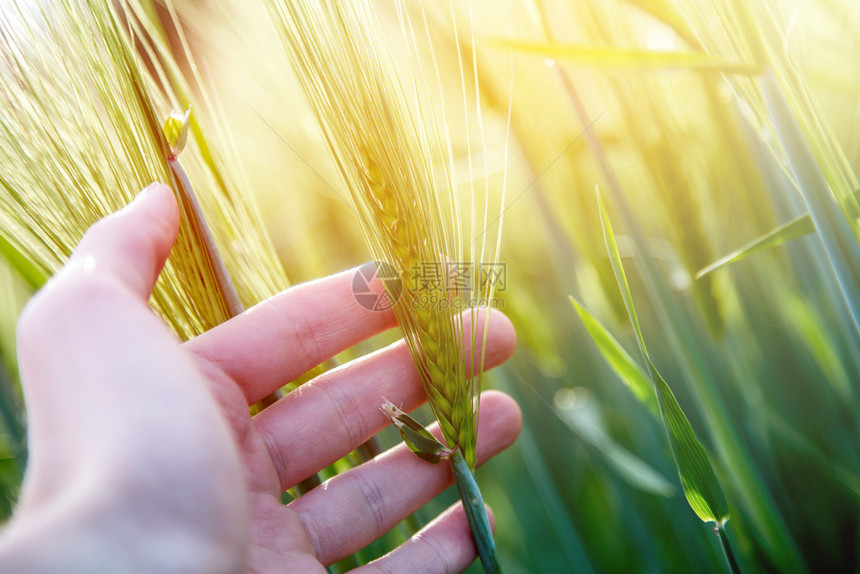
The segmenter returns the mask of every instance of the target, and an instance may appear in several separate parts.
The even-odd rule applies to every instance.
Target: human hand
[[[15,572],[325,572],[324,566],[353,553],[385,532],[453,482],[449,465],[427,465],[401,445],[329,481],[287,505],[280,504],[281,493],[353,450],[389,423],[379,408],[383,395],[408,412],[425,401],[414,366],[403,341],[321,375],[251,418],[247,407],[324,360],[370,336],[395,325],[392,314],[364,310],[351,296],[351,271],[294,287],[182,345],[146,304],[176,236],[179,216],[172,192],[164,185],[151,186],[128,208],[92,226],[65,267],[32,301],[19,322],[18,342],[20,370],[28,410],[30,459],[17,511],[0,538],[0,570]],[[463,570],[476,555],[459,503],[393,552],[359,570],[363,572],[446,572]],[[522,422],[515,402],[499,392],[483,394],[477,456],[481,462],[513,443]],[[516,339],[510,323],[501,313],[492,313],[486,367],[498,365],[512,353]]]

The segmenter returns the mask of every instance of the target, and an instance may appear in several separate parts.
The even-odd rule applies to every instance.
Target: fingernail
[[[147,195],[154,189],[158,186],[161,185],[160,182],[155,181],[146,186],[138,195],[137,199],[143,198]]]
[[[153,190],[157,188],[161,184],[157,181],[151,183],[144,188],[135,196],[133,200],[126,205],[122,210],[123,211],[131,208],[135,205],[145,201],[147,197],[151,196]]]

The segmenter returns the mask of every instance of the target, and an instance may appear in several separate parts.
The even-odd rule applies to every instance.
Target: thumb
[[[97,274],[106,274],[117,280],[144,300],[148,299],[161,270],[177,237],[179,221],[178,207],[172,191],[165,184],[153,183],[143,190],[133,202],[120,211],[94,224],[87,232],[75,250],[69,262],[71,267],[81,266]]]

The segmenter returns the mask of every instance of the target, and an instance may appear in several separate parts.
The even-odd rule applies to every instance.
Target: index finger
[[[249,404],[257,402],[287,383],[340,352],[378,333],[396,325],[392,311],[373,311],[360,304],[352,292],[353,279],[358,270],[353,269],[322,279],[295,286],[253,307],[240,315],[185,343],[197,356],[220,369],[243,389]]]

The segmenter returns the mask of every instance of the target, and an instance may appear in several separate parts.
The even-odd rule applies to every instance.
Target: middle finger
[[[349,453],[390,423],[380,409],[383,396],[409,413],[426,400],[420,382],[419,376],[404,341],[400,341],[386,348],[325,373],[305,384],[255,416],[254,423],[267,446],[281,482],[281,490],[286,490]],[[501,363],[512,354],[515,344],[515,335],[511,323],[502,313],[494,311],[491,315],[484,368],[488,369]],[[478,317],[482,321],[483,311]]]

